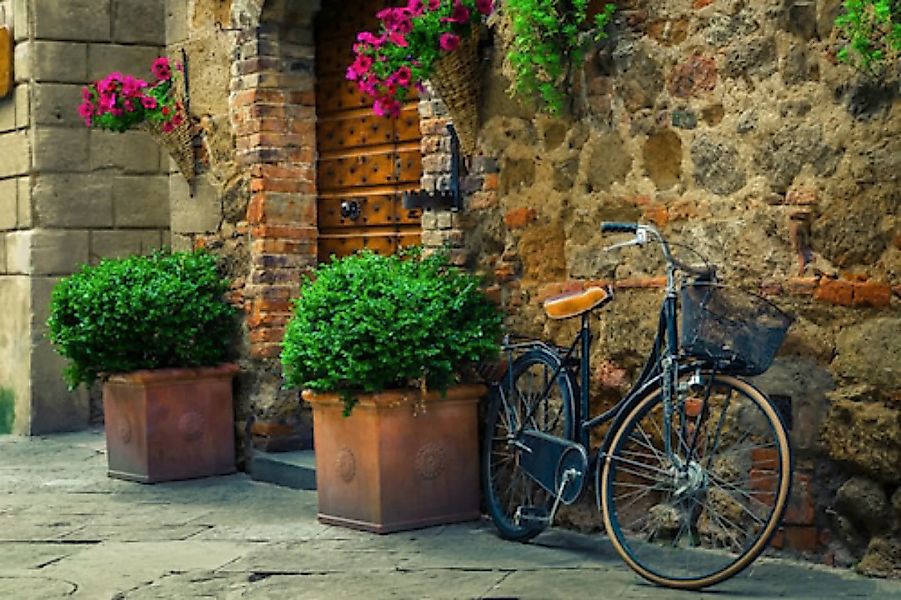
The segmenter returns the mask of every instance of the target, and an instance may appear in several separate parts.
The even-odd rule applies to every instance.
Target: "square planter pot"
[[[306,390],[302,396],[313,406],[319,520],[323,522],[381,533],[480,519],[478,464],[478,400],[486,392],[483,386],[470,385],[450,388],[445,396],[431,391],[421,403],[418,390],[402,390],[357,396],[358,401],[349,417],[343,416],[343,400],[336,394],[319,394]]]
[[[103,397],[109,473],[111,477],[146,483],[196,478],[235,473],[235,437],[232,392],[232,379],[238,368],[235,364],[208,368],[149,370],[111,376],[103,385]]]

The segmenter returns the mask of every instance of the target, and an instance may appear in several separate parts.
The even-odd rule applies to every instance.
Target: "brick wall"
[[[86,129],[76,111],[82,85],[116,70],[149,77],[149,65],[161,52],[164,39],[163,0],[72,0],[65,2],[13,0],[10,5],[15,33],[15,89],[12,97],[0,101],[0,238],[6,259],[0,263],[0,284],[27,298],[25,323],[4,322],[0,328],[26,332],[31,346],[23,351],[21,340],[0,342],[0,352],[29,356],[30,367],[17,377],[17,429],[21,434],[84,428],[90,415],[85,393],[68,394],[61,378],[62,362],[45,338],[50,290],[57,280],[82,264],[108,257],[147,252],[169,244],[168,157],[142,132],[130,132],[122,135]]]

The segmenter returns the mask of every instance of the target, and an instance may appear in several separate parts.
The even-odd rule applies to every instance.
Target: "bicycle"
[[[608,250],[656,241],[666,261],[666,288],[656,338],[637,382],[615,406],[599,415],[590,415],[590,317],[614,299],[611,287],[597,287],[547,300],[544,307],[550,319],[581,318],[581,326],[570,347],[557,347],[540,341],[505,338],[506,372],[493,384],[482,447],[482,482],[489,514],[502,538],[527,541],[552,524],[560,506],[574,504],[593,481],[599,512],[616,551],[635,572],[658,585],[681,589],[699,589],[717,584],[739,573],[758,557],[777,528],[788,499],[792,470],[791,450],[782,415],[765,394],[741,377],[759,374],[768,369],[793,319],[765,299],[718,284],[713,267],[688,265],[673,257],[668,243],[654,226],[631,223],[602,223],[601,232],[634,233],[633,240],[611,246]],[[612,424],[595,452],[589,446],[592,429],[608,423]],[[678,307],[683,311],[679,329]]]

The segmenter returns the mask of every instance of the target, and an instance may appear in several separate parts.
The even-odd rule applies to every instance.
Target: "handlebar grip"
[[[636,233],[638,228],[638,223],[611,222],[602,222],[601,227],[601,233]]]

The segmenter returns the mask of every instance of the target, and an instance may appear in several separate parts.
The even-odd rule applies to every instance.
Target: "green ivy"
[[[515,73],[513,92],[519,96],[540,98],[539,107],[554,115],[560,114],[566,98],[570,91],[570,73],[572,66],[580,63],[591,40],[600,41],[606,37],[606,29],[616,9],[615,3],[608,3],[595,17],[593,28],[586,28],[588,0],[507,0],[505,6],[512,22],[513,36],[508,58]]]
[[[227,359],[236,324],[235,310],[223,300],[229,284],[218,273],[215,258],[207,253],[173,253],[159,252],[151,256],[104,260],[95,266],[85,266],[78,272],[60,281],[53,289],[49,322],[50,338],[60,354],[69,361],[64,375],[70,387],[93,382],[100,375],[146,369],[216,365]]]
[[[901,0],[844,0],[842,13],[837,17],[835,22],[837,33],[844,43],[837,55],[840,61],[850,64],[868,75],[880,75],[886,67],[898,59],[898,54],[901,49]]]
[[[288,386],[340,393],[344,398],[347,412],[353,406],[353,393],[368,393],[426,383],[429,388],[444,390],[454,382],[457,371],[463,363],[480,361],[497,353],[501,322],[500,314],[481,292],[476,278],[447,264],[447,258],[439,254],[423,258],[417,251],[402,257],[394,256],[384,257],[365,251],[321,266],[314,276],[305,280],[284,340],[282,358],[285,381]]]

